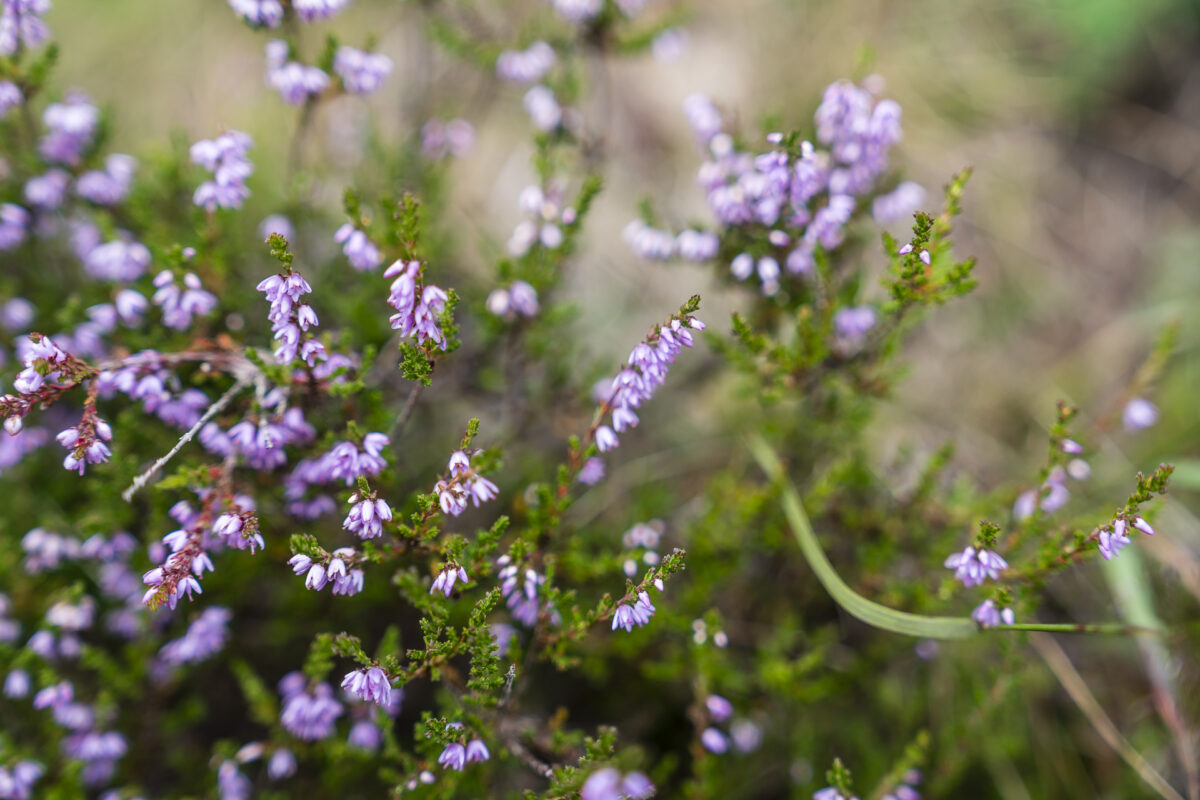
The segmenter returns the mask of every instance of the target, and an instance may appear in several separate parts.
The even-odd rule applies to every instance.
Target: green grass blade
[[[940,617],[920,615],[894,610],[869,600],[854,592],[841,578],[830,563],[812,529],[797,491],[787,479],[781,463],[775,453],[761,436],[753,436],[748,442],[750,451],[762,469],[780,484],[782,508],[804,556],[824,588],[846,612],[869,625],[903,635],[937,639],[962,639],[975,635],[980,630],[974,621],[966,617]]]

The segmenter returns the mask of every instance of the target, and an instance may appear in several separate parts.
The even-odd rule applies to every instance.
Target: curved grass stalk
[[[752,456],[771,479],[778,482],[784,514],[806,560],[827,592],[849,614],[871,626],[907,636],[937,639],[965,639],[982,632],[1030,631],[1104,634],[1159,633],[1151,629],[1115,623],[1084,624],[1064,623],[1056,624],[1026,623],[982,629],[969,617],[931,616],[898,611],[869,600],[856,593],[838,574],[826,556],[812,528],[798,493],[785,474],[782,464],[772,447],[758,434],[748,437],[747,443]]]

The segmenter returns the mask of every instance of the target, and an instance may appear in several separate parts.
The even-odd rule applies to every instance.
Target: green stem
[[[856,593],[838,574],[826,556],[812,528],[798,493],[787,477],[782,463],[770,445],[760,435],[754,434],[747,442],[751,454],[770,478],[779,483],[782,508],[803,554],[821,584],[834,600],[849,614],[871,626],[908,636],[938,639],[964,639],[981,632],[1039,631],[1062,633],[1108,634],[1160,633],[1150,629],[1116,623],[1083,624],[1065,623],[1024,623],[983,629],[969,617],[951,617],[920,615],[895,610],[869,600]]]

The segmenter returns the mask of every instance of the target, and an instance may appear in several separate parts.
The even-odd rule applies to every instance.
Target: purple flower
[[[444,123],[441,119],[431,118],[421,128],[423,158],[438,160],[448,155],[458,158],[464,158],[474,148],[475,136],[474,128],[466,119],[456,118]]]
[[[237,15],[252,26],[273,28],[278,26],[283,18],[284,10],[279,0],[228,0],[230,6]]]
[[[813,800],[857,800],[857,798],[847,798],[836,787],[826,787],[814,793]]]
[[[905,181],[890,193],[876,197],[872,204],[872,215],[876,222],[882,225],[887,225],[908,217],[920,208],[926,197],[926,192],[921,185],[911,181]]]
[[[1134,432],[1148,428],[1154,425],[1158,418],[1158,408],[1146,398],[1134,397],[1124,407],[1122,417],[1124,429],[1128,432]]]
[[[624,796],[633,800],[646,800],[654,795],[656,789],[647,776],[640,772],[635,771],[625,775],[620,786],[620,790]]]
[[[548,133],[556,129],[562,124],[564,113],[552,90],[543,85],[536,85],[528,90],[523,99],[523,105],[535,128]]]
[[[419,343],[434,342],[444,351],[448,344],[439,325],[438,319],[444,310],[448,297],[445,291],[433,285],[420,286],[417,281],[420,273],[420,262],[414,261],[408,262],[396,261],[384,271],[384,278],[394,278],[390,290],[388,302],[397,312],[390,317],[391,328],[400,331],[402,337],[413,336]]]
[[[334,699],[332,688],[326,683],[318,683],[311,693],[303,688],[286,693],[281,690],[284,695],[284,705],[280,718],[282,724],[287,731],[298,738],[309,741],[325,739],[332,734],[337,719],[343,712],[343,706]]]
[[[271,214],[261,221],[257,230],[258,236],[264,241],[269,239],[272,234],[277,234],[283,237],[287,242],[294,242],[296,238],[295,228],[287,217],[281,214]]]
[[[371,497],[362,498],[356,493],[351,496],[349,500],[352,506],[351,510],[343,522],[343,528],[357,534],[362,539],[374,538],[382,535],[382,524],[392,518],[392,512],[390,507],[384,500]]]
[[[638,425],[638,417],[635,410],[651,398],[658,387],[664,382],[668,368],[682,349],[693,345],[692,331],[704,330],[704,324],[694,317],[672,318],[667,324],[658,326],[647,339],[634,347],[628,359],[628,364],[611,382],[610,395],[605,405],[612,410],[612,427],[602,424],[595,429],[594,439],[599,451],[604,452],[619,446],[619,441],[613,429],[622,430]]]
[[[339,228],[334,236],[335,242],[343,243],[343,251],[347,258],[355,269],[361,271],[373,270],[381,264],[382,257],[378,249],[369,239],[365,233],[355,228],[353,224],[347,223]]]
[[[528,84],[538,83],[556,64],[557,58],[554,49],[544,41],[536,41],[523,51],[503,51],[496,60],[496,73],[501,79],[515,83]]]
[[[292,7],[299,18],[304,22],[309,23],[330,18],[341,11],[349,4],[350,0],[293,0]]]
[[[50,0],[6,0],[0,7],[0,55],[11,56],[22,46],[28,48],[36,47],[48,38],[50,32],[40,17],[50,9]]]
[[[991,599],[983,601],[970,615],[981,627],[988,628],[1000,625],[1014,625],[1014,614],[1011,608],[998,608]]]
[[[0,117],[4,116],[10,109],[20,104],[24,101],[24,96],[19,87],[14,83],[10,81],[0,81]]]
[[[64,706],[72,701],[74,696],[72,684],[66,680],[42,689],[35,694],[32,705],[36,709],[56,708]]]
[[[669,28],[656,35],[651,43],[651,53],[655,60],[662,62],[669,62],[677,60],[684,55],[688,48],[689,38],[686,30],[675,28]]]
[[[83,264],[87,272],[97,279],[118,282],[127,282],[135,280],[145,273],[151,262],[151,255],[149,249],[138,242],[120,238],[99,245],[91,249],[83,258]]]
[[[604,0],[552,0],[555,11],[566,21],[573,24],[581,25],[593,19],[600,11]]]
[[[687,229],[676,236],[676,250],[681,258],[689,261],[700,262],[711,260],[717,255],[719,248],[719,239],[716,234],[710,232]]]
[[[386,55],[361,51],[347,46],[342,46],[337,50],[333,65],[334,72],[340,76],[347,91],[351,93],[366,94],[376,90],[392,71],[393,63]]]
[[[195,205],[203,207],[212,214],[217,208],[239,208],[250,193],[244,182],[253,172],[253,164],[247,159],[247,153],[253,142],[250,136],[239,131],[232,130],[214,139],[197,141],[190,149],[190,157],[192,161],[213,173],[213,180],[202,183],[194,192],[193,201]]]
[[[220,607],[211,607],[202,612],[189,626],[184,636],[165,644],[159,652],[159,657],[165,662],[171,664],[191,663],[205,660],[223,649],[228,635],[228,623],[232,616],[230,610]]]
[[[1127,526],[1124,519],[1116,519],[1111,525],[1111,529],[1107,527],[1101,530],[1098,536],[1098,546],[1103,557],[1108,560],[1119,554],[1120,550],[1131,543],[1126,531]]]
[[[536,316],[539,310],[538,295],[536,289],[527,282],[518,280],[513,282],[508,289],[498,289],[493,291],[487,299],[486,304],[489,311],[493,314],[511,319],[520,316],[531,317]]]
[[[711,141],[722,131],[723,123],[721,116],[711,98],[705,95],[696,93],[688,96],[683,102],[683,110],[693,131],[698,145],[707,150]]]
[[[733,710],[732,704],[725,698],[721,696],[713,694],[705,698],[705,706],[714,721],[719,722],[724,722],[732,716]]]
[[[446,565],[434,580],[431,586],[430,594],[440,591],[448,598],[452,592],[455,582],[460,582],[465,585],[469,580],[467,573],[463,567],[454,565]]]
[[[28,800],[33,797],[33,786],[43,773],[44,769],[40,763],[28,760],[23,760],[15,763],[11,769],[0,767],[0,791],[4,792],[0,797],[9,798],[13,800]]]
[[[514,256],[522,256],[536,244],[551,250],[561,247],[566,239],[562,229],[575,220],[575,209],[564,207],[562,186],[552,182],[544,188],[535,184],[527,185],[518,196],[518,206],[526,218],[516,226],[507,243],[508,252]]]
[[[22,698],[28,695],[31,687],[31,682],[28,674],[25,670],[19,669],[14,669],[6,676],[3,688],[3,693],[6,697],[13,698]]]
[[[577,476],[577,480],[586,485],[594,485],[603,479],[605,475],[605,468],[604,461],[598,457],[592,457],[587,460],[580,470]]]
[[[184,275],[182,289],[176,284],[174,274],[168,270],[163,270],[154,278],[154,284],[157,289],[151,301],[162,309],[164,325],[175,330],[185,331],[192,325],[192,316],[208,316],[217,306],[217,299],[215,295],[203,289],[199,278],[193,273],[189,272]]]
[[[453,742],[448,744],[438,758],[438,763],[445,768],[460,771],[464,768],[466,761],[466,749],[461,743]]]
[[[580,800],[620,800],[621,794],[619,789],[621,776],[617,769],[610,767],[605,767],[591,774],[581,788]]]
[[[634,220],[625,226],[622,235],[624,240],[638,257],[647,260],[657,261],[670,259],[676,254],[677,238],[669,232],[651,227],[641,220]]]
[[[369,720],[359,720],[352,726],[347,738],[347,742],[350,746],[360,750],[370,752],[376,750],[382,742],[382,733],[377,725]]]
[[[466,762],[480,762],[489,760],[490,753],[485,743],[480,739],[472,739],[466,746]]]
[[[313,307],[299,301],[302,297],[312,291],[311,287],[301,275],[289,268],[289,272],[270,276],[259,283],[256,288],[263,293],[270,304],[268,318],[272,323],[274,338],[278,343],[273,355],[276,362],[285,365],[290,364],[300,356],[311,368],[316,362],[326,360],[325,347],[308,330],[319,323]]]
[[[342,681],[341,688],[363,700],[371,702],[386,708],[391,704],[392,688],[387,674],[378,666],[372,666],[347,673]]]
[[[52,210],[59,208],[64,201],[71,177],[68,173],[60,169],[52,169],[44,174],[29,179],[24,186],[24,199],[30,205],[41,209]]]
[[[295,773],[297,766],[295,757],[289,748],[280,747],[274,751],[268,761],[267,769],[268,777],[272,780],[278,780],[289,777]]]
[[[308,101],[310,97],[321,94],[329,85],[329,78],[320,68],[303,65],[296,61],[289,61],[290,54],[288,44],[281,40],[271,40],[266,47],[267,68],[265,77],[268,87],[276,91],[288,105],[301,105]],[[301,2],[294,2],[293,7],[302,18]]]
[[[240,771],[236,762],[227,760],[220,764],[217,774],[218,791],[220,800],[248,800],[252,796],[253,788],[252,782]]]
[[[728,741],[723,733],[712,727],[704,729],[700,736],[701,744],[712,753],[720,755],[726,752],[728,748]]]
[[[545,583],[545,577],[532,568],[527,568],[523,571],[512,560],[510,556],[506,555],[497,559],[496,564],[501,567],[497,575],[501,583],[500,588],[514,619],[529,627],[533,626],[537,621],[541,606],[538,600],[539,589]]]
[[[73,166],[78,165],[84,151],[91,143],[99,118],[99,110],[89,103],[85,95],[77,93],[71,95],[62,103],[54,103],[47,106],[43,113],[43,119],[48,131],[39,144],[39,151],[48,162]],[[5,38],[0,33],[0,43]],[[12,8],[7,3],[5,9]]]
[[[77,180],[75,190],[79,196],[99,205],[113,205],[123,199],[129,190],[137,163],[130,155],[112,154],[106,159],[104,171],[95,170],[84,173]]]
[[[835,347],[840,353],[851,354],[861,349],[870,330],[874,328],[877,319],[875,310],[870,306],[855,307],[839,309],[834,315],[833,324],[835,339]]]
[[[612,631],[622,627],[627,632],[632,632],[633,628],[643,626],[648,624],[656,609],[652,604],[647,592],[643,591],[638,593],[636,601],[622,602],[617,607],[613,616]]]
[[[968,546],[960,553],[954,553],[945,559],[944,566],[955,571],[955,577],[968,587],[982,584],[988,578],[999,580],[999,573],[1008,567],[1007,562],[1001,557],[990,550]]]
[[[24,241],[29,221],[29,214],[23,207],[14,204],[7,203],[0,205],[0,251],[12,250]],[[7,312],[4,312],[4,323],[6,327],[21,327],[20,323],[16,326],[9,324]]]

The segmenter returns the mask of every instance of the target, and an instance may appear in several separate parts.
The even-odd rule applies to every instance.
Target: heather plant
[[[1137,643],[1159,665],[1188,645],[1154,614],[1137,548],[1150,535],[1172,466],[1129,472],[1121,486],[1091,481],[1091,464],[1118,426],[1132,436],[1158,422],[1151,392],[1173,348],[1167,329],[1112,412],[1048,407],[1045,460],[995,486],[954,471],[953,441],[932,454],[892,453],[883,465],[871,442],[873,417],[903,377],[904,347],[926,313],[971,293],[978,265],[954,249],[955,224],[971,196],[967,168],[935,194],[902,177],[901,105],[877,75],[832,80],[822,97],[758,131],[729,124],[721,99],[695,93],[677,110],[692,126],[704,219],[685,219],[648,193],[618,242],[585,237],[609,158],[604,126],[586,113],[599,65],[647,52],[666,58],[685,43],[682,8],[633,0],[559,0],[510,14],[484,3],[411,3],[411,25],[528,117],[529,183],[511,202],[521,219],[503,243],[480,234],[487,270],[473,269],[449,197],[456,162],[473,150],[472,97],[452,80],[428,82],[423,100],[454,117],[406,118],[398,135],[364,121],[357,160],[330,152],[313,130],[401,77],[374,41],[342,41],[337,18],[349,0],[229,0],[212,11],[241,18],[262,54],[262,101],[295,107],[291,129],[265,142],[214,119],[136,156],[109,152],[109,113],[57,82],[47,0],[0,0],[0,127],[5,157],[0,214],[4,514],[0,515],[0,798],[253,796],[647,798],[652,796],[870,798],[994,796],[989,774],[1029,771],[1046,758],[1024,733],[1027,720],[1056,702],[1055,677],[1113,751],[1073,756],[1111,792],[1196,797],[1198,780],[1174,673],[1155,674],[1160,725],[1135,748],[1117,732],[1057,642],[1070,637]],[[678,298],[647,331],[610,326],[598,342],[585,331],[568,280],[586,246],[677,276]],[[1050,588],[1101,568],[1122,603],[1063,599]],[[666,261],[708,265],[729,319],[714,319],[702,304],[694,271]],[[1031,777],[1036,796],[1071,796],[1076,776]],[[269,148],[282,152],[286,171],[267,184],[255,162]]]

